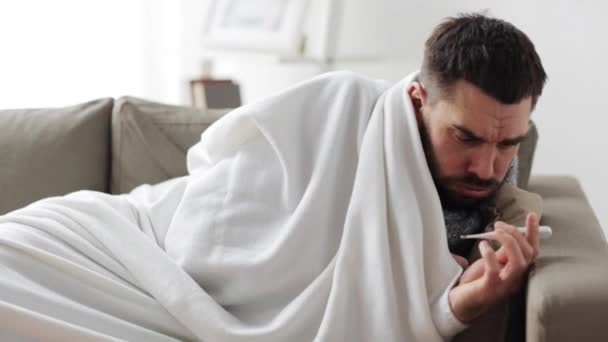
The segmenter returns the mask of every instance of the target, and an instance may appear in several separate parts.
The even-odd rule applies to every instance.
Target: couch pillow
[[[0,110],[0,215],[46,197],[62,195],[75,191],[84,189],[108,192],[110,145],[110,122],[113,99],[107,98],[62,108]]]
[[[142,184],[155,184],[168,179],[182,176],[187,174],[186,161],[187,150],[199,140],[202,132],[230,109],[212,109],[204,110],[196,108],[170,105],[153,102],[132,97],[122,97],[116,101],[112,116],[112,162],[111,193],[116,194],[125,193]]]
[[[535,149],[537,144],[538,138],[538,132],[534,123],[531,120],[529,123],[529,130],[524,140],[520,145],[518,153],[518,166],[517,183],[518,187],[523,189],[527,189],[531,171]]]

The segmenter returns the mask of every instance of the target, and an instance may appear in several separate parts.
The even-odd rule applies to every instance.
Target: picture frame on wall
[[[301,49],[303,34],[303,25],[308,4],[308,0],[211,0],[210,6],[208,10],[207,23],[204,35],[204,47],[213,49],[247,50],[257,52],[270,52],[282,55],[297,55]]]

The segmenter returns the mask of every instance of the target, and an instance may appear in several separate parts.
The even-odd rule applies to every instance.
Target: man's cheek
[[[456,178],[461,179],[466,173],[466,163],[462,156],[455,153],[449,153],[444,155],[444,159],[440,162],[439,168],[440,172],[443,177]]]

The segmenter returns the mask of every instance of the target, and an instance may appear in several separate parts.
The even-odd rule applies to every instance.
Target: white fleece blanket
[[[233,111],[213,125],[188,152],[189,175],[154,186],[142,186],[128,195],[114,196],[86,191],[44,200],[0,218],[0,339],[103,340],[303,341],[439,341],[440,302],[462,271],[448,251],[441,206],[425,159],[411,103],[405,91],[413,75],[391,87],[344,72],[324,75],[300,84],[267,99]]]

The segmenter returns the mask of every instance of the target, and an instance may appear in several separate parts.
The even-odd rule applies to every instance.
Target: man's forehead
[[[529,119],[529,115],[524,112],[517,112],[515,111],[509,112],[497,110],[481,110],[477,108],[463,108],[453,107],[448,112],[449,114],[445,116],[445,122],[465,127],[471,130],[478,131],[490,130],[511,131],[527,131]]]
[[[467,82],[462,81],[457,83],[450,96],[443,101],[439,102],[443,104],[444,123],[451,125],[456,125],[467,129],[479,135],[485,135],[502,138],[518,136],[526,133],[528,129],[528,124],[531,107],[531,97],[526,98],[519,102],[514,104],[505,104],[484,93],[482,90]]]
[[[455,131],[459,131],[473,137],[486,141],[501,141],[507,139],[519,139],[527,134],[529,126],[527,117],[523,118],[516,118],[512,117],[500,120],[488,116],[484,119],[480,119],[480,116],[467,115],[466,113],[461,115],[451,115],[445,118],[444,125]]]

